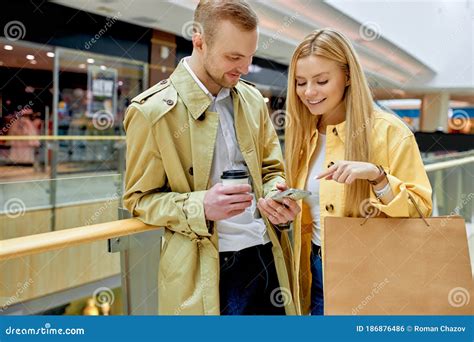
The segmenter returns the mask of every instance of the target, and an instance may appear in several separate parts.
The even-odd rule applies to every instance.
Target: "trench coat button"
[[[334,206],[331,204],[329,204],[325,206],[326,211],[331,212],[334,210]]]
[[[330,168],[333,164],[334,166],[334,162],[331,161],[328,165],[327,168]]]
[[[167,82],[166,78],[165,80],[160,81],[159,84],[162,85],[166,84]]]
[[[145,98],[144,100],[143,98],[142,101],[141,99],[139,103],[142,104],[146,102]]]
[[[193,167],[190,167],[188,171],[188,172],[192,177],[193,175]]]
[[[338,133],[336,127],[334,127],[332,131],[334,134],[334,135],[338,136]]]
[[[202,113],[201,116],[199,116],[198,120],[200,121],[204,121],[205,119],[205,113]]]
[[[170,99],[163,99],[163,100],[167,105],[172,106],[174,103],[174,101]]]

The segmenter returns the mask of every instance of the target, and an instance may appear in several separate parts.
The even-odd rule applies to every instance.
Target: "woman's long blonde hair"
[[[309,156],[311,135],[317,128],[319,117],[311,114],[299,98],[296,92],[296,79],[295,74],[296,64],[299,59],[312,55],[325,57],[338,63],[350,81],[345,90],[344,98],[346,111],[345,154],[345,160],[352,161],[361,161],[368,162],[370,158],[370,133],[374,108],[373,101],[369,87],[357,55],[350,41],[343,34],[331,29],[321,29],[309,34],[296,49],[293,55],[289,69],[286,109],[287,118],[285,132],[285,155],[287,170],[287,179],[290,186],[295,187],[301,169]],[[359,216],[358,211],[353,211],[360,203],[369,197],[370,186],[366,180],[357,180],[350,185],[345,185],[345,216]]]

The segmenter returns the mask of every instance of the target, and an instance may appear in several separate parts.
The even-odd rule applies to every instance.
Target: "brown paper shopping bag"
[[[324,281],[324,306],[326,315],[473,315],[473,281],[464,218],[457,216],[418,218],[343,218],[329,217],[325,219],[323,261]]]

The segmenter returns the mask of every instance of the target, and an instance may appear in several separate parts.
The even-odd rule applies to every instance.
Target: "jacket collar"
[[[212,98],[206,93],[196,81],[183,64],[183,60],[182,59],[170,77],[171,82],[178,93],[179,96],[194,119],[198,119],[208,108],[212,102]],[[237,89],[239,84],[230,90],[232,95],[238,95]]]
[[[198,119],[208,108],[212,101],[210,97],[205,93],[195,81],[190,73],[186,69],[183,64],[182,60],[178,65],[171,75],[170,79],[179,96],[194,119]]]
[[[343,143],[345,143],[346,137],[345,138],[346,130],[346,121],[344,121],[336,125],[328,125],[326,129],[326,134],[327,136],[331,135],[335,135],[337,131],[337,137],[339,137]],[[312,134],[311,139],[315,138],[318,133],[318,129],[314,129],[313,133]]]
[[[341,140],[344,144],[346,140],[345,138],[346,130],[346,121],[344,121],[336,125],[328,125],[326,132],[326,134],[333,134],[333,135],[337,134],[337,135]]]

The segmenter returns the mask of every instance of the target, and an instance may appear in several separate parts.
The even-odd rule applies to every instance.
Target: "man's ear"
[[[202,50],[203,42],[203,38],[201,33],[197,32],[194,32],[192,38],[193,48],[200,51]]]

